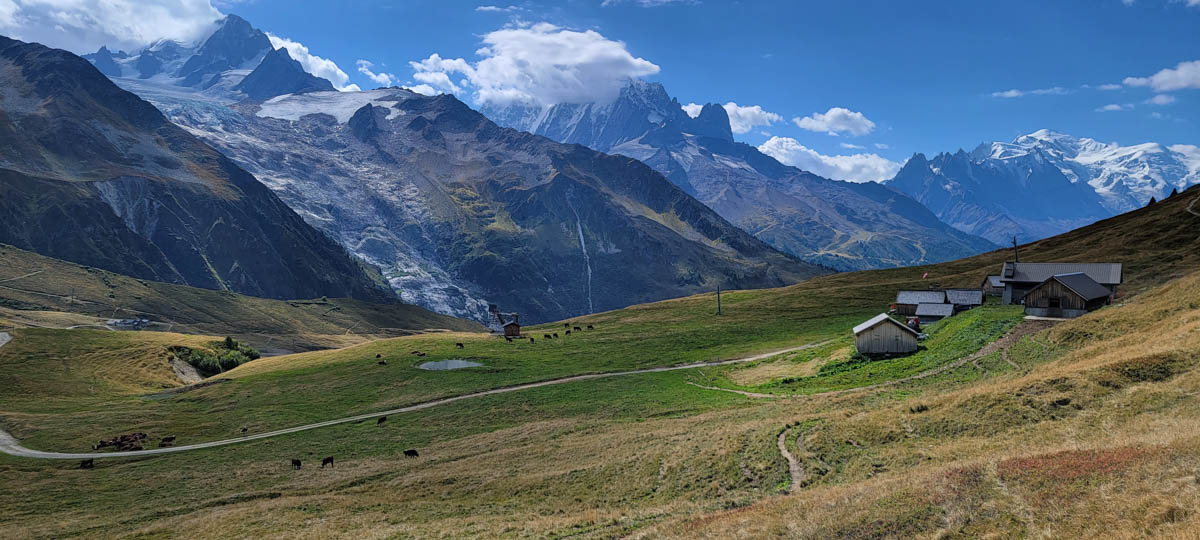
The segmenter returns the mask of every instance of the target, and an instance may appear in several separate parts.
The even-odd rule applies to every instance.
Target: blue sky
[[[543,71],[555,66],[534,66],[533,83],[518,63],[560,53],[556,65],[586,73],[586,91],[605,86],[600,79],[633,73],[661,83],[682,103],[737,102],[752,125],[736,138],[757,145],[778,136],[825,156],[873,154],[893,166],[912,154],[971,148],[982,141],[1005,140],[1043,128],[1124,144],[1147,142],[1200,144],[1200,0],[941,2],[904,2],[877,0],[814,2],[742,2],[646,0],[579,0],[494,4],[495,9],[478,9],[487,2],[346,0],[339,2],[252,0],[216,4],[220,12],[239,14],[268,33],[303,44],[314,55],[332,60],[349,78],[341,83],[370,88],[378,85],[356,68],[365,59],[376,78],[402,84],[451,89],[426,82],[444,79],[468,104],[505,95],[514,80],[517,94],[545,100],[575,95],[546,88],[562,81]],[[562,37],[562,48],[520,51],[530,44],[529,32],[553,45]],[[117,0],[116,4],[193,4],[209,0]],[[14,2],[28,16],[33,8],[17,0],[0,0],[0,31],[4,31],[4,4]],[[410,62],[426,60],[436,53],[435,61],[416,79]],[[494,61],[482,69],[478,50],[487,44]],[[571,54],[594,55],[580,66],[572,65]],[[95,43],[57,43],[78,49]],[[82,4],[109,5],[95,0],[74,0]]]

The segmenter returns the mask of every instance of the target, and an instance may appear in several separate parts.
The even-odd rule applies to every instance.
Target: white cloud
[[[744,134],[759,126],[769,126],[776,122],[782,121],[783,117],[778,114],[764,110],[759,105],[749,106],[740,106],[732,101],[722,105],[730,119],[731,129],[734,134]]]
[[[1175,102],[1176,98],[1173,96],[1168,94],[1158,94],[1148,99],[1143,102],[1147,104],[1158,105],[1167,105]]]
[[[348,75],[331,60],[311,54],[308,48],[301,43],[267,33],[273,47],[286,49],[291,57],[299,62],[306,71],[316,76],[329,80],[335,88],[341,91],[357,91],[361,89],[355,84],[350,84]]]
[[[785,137],[772,137],[757,148],[761,151],[785,164],[794,166],[829,178],[857,182],[880,181],[893,178],[902,165],[875,154],[832,155],[823,155],[802,145],[794,139]]]
[[[1165,92],[1183,89],[1200,89],[1200,60],[1186,62],[1181,62],[1173,69],[1169,68],[1161,70],[1150,77],[1129,77],[1124,79],[1124,84],[1128,86],[1143,87],[1149,87],[1158,92]],[[1190,0],[1188,5],[1200,5],[1200,0]]]
[[[888,144],[880,143],[875,143],[873,146],[878,149],[882,149],[885,150],[890,148]]]
[[[137,50],[159,39],[169,39],[189,44],[207,35],[215,29],[215,23],[224,16],[207,0],[0,0],[0,33],[21,40],[38,42],[48,46],[67,49],[80,54],[93,52],[104,44],[113,49]]]
[[[356,63],[358,72],[369,78],[379,86],[390,87],[396,79],[393,74],[381,72],[377,73],[372,71],[373,63],[364,59],[359,59]]]
[[[1065,88],[1056,86],[1056,87],[1043,88],[1030,90],[1025,90],[1013,89],[991,93],[990,96],[998,98],[1014,98],[1023,97],[1029,95],[1062,95],[1069,94],[1071,91]]]
[[[749,106],[741,106],[731,101],[722,106],[729,117],[731,126],[731,131],[736,134],[748,133],[756,127],[763,126],[769,126],[784,119],[781,115],[764,110],[759,105]],[[698,117],[703,107],[701,104],[689,103],[681,107],[692,118]]]
[[[799,127],[806,130],[818,132],[825,132],[831,135],[836,135],[843,133],[859,136],[869,134],[875,127],[875,123],[866,118],[862,113],[839,107],[833,107],[824,113],[815,113],[807,117],[793,119],[794,123]]]
[[[1133,104],[1107,104],[1094,110],[1097,112],[1106,112],[1121,111],[1128,110],[1133,108]]]
[[[474,11],[479,12],[510,12],[521,11],[520,7],[513,5],[511,5],[504,7],[492,5],[483,5],[475,7]]]
[[[547,23],[509,26],[483,36],[484,46],[475,52],[481,59],[473,63],[460,59],[445,59],[436,54],[418,62],[409,62],[414,70],[413,78],[440,90],[455,92],[466,90],[461,86],[470,85],[477,103],[488,102],[502,104],[514,101],[525,101],[545,105],[567,102],[605,102],[615,98],[627,79],[658,73],[659,66],[630,54],[623,42],[610,40],[593,30],[577,31],[569,30]],[[449,76],[456,73],[463,75],[465,83],[453,84]]]
[[[632,4],[641,7],[656,7],[674,4],[696,4],[698,0],[603,0],[601,7],[608,7],[625,3]]]
[[[847,149],[865,149],[865,147],[860,145],[849,143],[844,142],[839,144],[841,147]]]
[[[1108,91],[1118,90],[1122,88],[1122,85],[1118,84],[1102,84],[1097,87],[1099,90]]]
[[[426,84],[418,84],[420,85],[404,86],[401,87],[419,94],[430,96],[438,95],[440,92],[430,86]]]

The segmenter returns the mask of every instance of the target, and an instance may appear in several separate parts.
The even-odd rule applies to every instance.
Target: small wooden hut
[[[1111,289],[1097,282],[1082,272],[1060,274],[1052,276],[1030,290],[1023,297],[1026,315],[1066,318],[1078,317],[1110,303],[1113,293]]]
[[[520,325],[515,319],[508,322],[503,325],[504,337],[520,337]]]
[[[857,350],[863,354],[899,354],[915,352],[917,349],[918,333],[904,324],[883,313],[853,328],[855,336]]]

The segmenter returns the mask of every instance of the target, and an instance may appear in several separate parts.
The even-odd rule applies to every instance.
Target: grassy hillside
[[[0,310],[0,316],[14,326],[60,326],[40,312],[67,312],[95,317],[89,320],[69,319],[72,324],[94,324],[110,318],[147,318],[156,323],[150,329],[199,334],[236,335],[264,349],[303,350],[319,347],[344,346],[371,338],[404,335],[423,330],[483,331],[483,327],[471,322],[437,314],[416,306],[401,304],[374,304],[345,298],[281,301],[137,279],[48,257],[0,244]]]
[[[155,394],[152,372],[132,384],[85,386],[67,377],[63,357],[97,372],[127,361],[108,350],[156,350],[147,333],[21,329],[0,352],[0,367],[21,390],[0,401],[0,425],[33,449],[83,450],[95,439],[132,431],[178,436],[181,444],[235,436],[243,425],[256,432],[388,408],[468,391],[572,374],[730,357],[817,342],[814,348],[746,364],[588,380],[472,399],[359,424],[345,424],[248,443],[146,459],[99,460],[95,471],[74,470],[74,464],[0,457],[0,505],[13,510],[0,517],[4,536],[189,535],[197,537],[259,536],[652,537],[796,536],[800,537],[1173,536],[1199,528],[1200,410],[1193,397],[1200,385],[1200,263],[1194,250],[1200,218],[1182,211],[1195,190],[1157,205],[1022,249],[1022,260],[1113,260],[1127,264],[1127,282],[1117,305],[1049,329],[1020,322],[1015,307],[987,306],[932,326],[921,354],[882,362],[856,362],[846,351],[849,326],[885,308],[899,286],[974,284],[999,265],[1003,252],[928,267],[835,275],[779,290],[724,292],[720,318],[711,294],[645,305],[570,321],[596,328],[566,335],[561,323],[528,330],[536,343],[465,333],[423,334],[255,361],[222,375],[231,380],[179,394]],[[438,372],[416,369],[422,361],[472,359],[483,367]],[[798,459],[796,477],[777,448],[782,445]],[[336,456],[337,467],[323,470],[315,465],[326,455]],[[402,458],[409,447],[420,450],[420,459]],[[288,468],[290,458],[305,461],[301,471]]]

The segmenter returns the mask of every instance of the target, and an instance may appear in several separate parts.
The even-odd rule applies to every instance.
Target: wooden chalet
[[[853,328],[857,348],[860,353],[876,355],[889,354],[902,354],[914,352],[918,349],[918,332],[883,313]]]
[[[1027,293],[1053,276],[1077,273],[1084,274],[1093,281],[1108,289],[1110,293],[1115,293],[1117,288],[1122,282],[1122,265],[1118,263],[1038,263],[1004,262],[1000,276],[1005,289],[1002,294],[1002,304],[1020,304]]]
[[[1023,300],[1026,315],[1062,318],[1072,318],[1080,316],[1111,303],[1113,294],[1112,290],[1081,272],[1053,275],[1024,294]]]
[[[902,290],[897,293],[896,299],[894,304],[897,314],[905,316],[912,316],[917,315],[917,306],[920,304],[939,304],[946,303],[946,292],[939,290]]]

